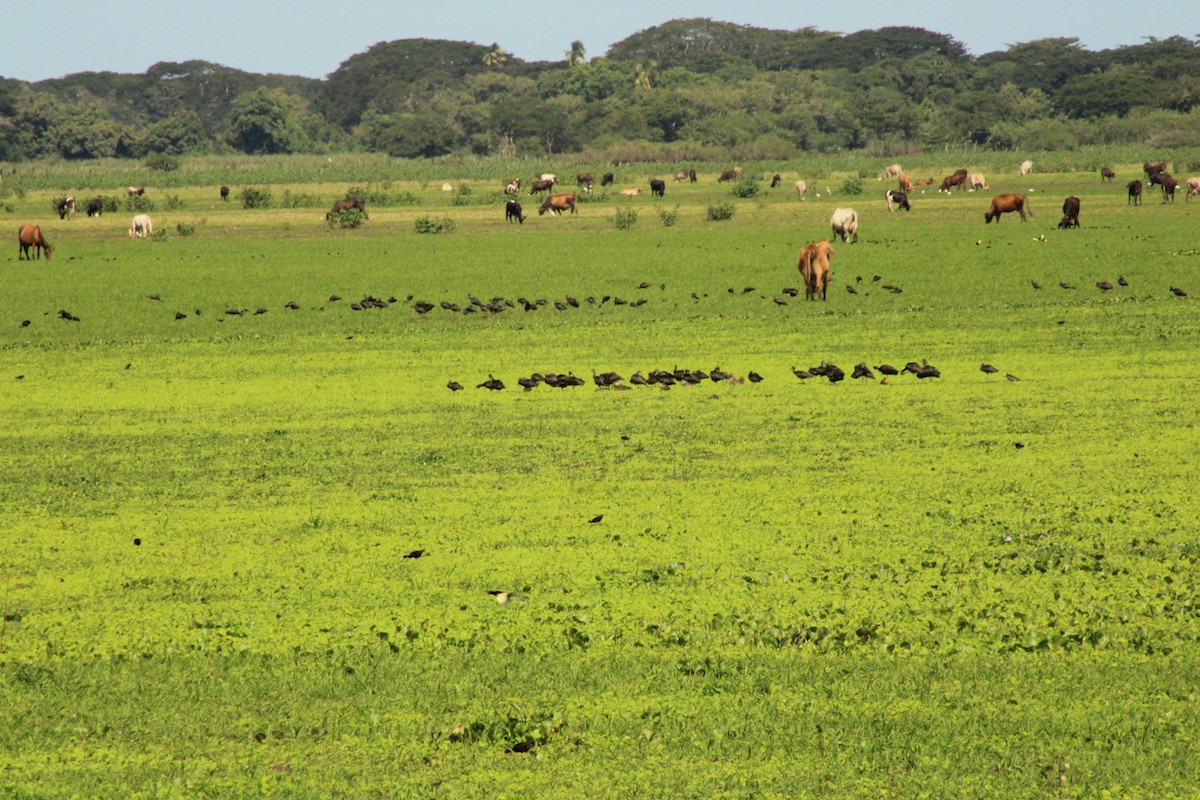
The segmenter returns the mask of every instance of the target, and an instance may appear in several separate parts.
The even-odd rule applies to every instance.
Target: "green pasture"
[[[713,175],[627,200],[613,191],[671,174],[648,165],[622,168],[616,187],[581,201],[578,215],[540,216],[526,194],[524,225],[506,223],[496,180],[468,172],[463,179],[301,180],[269,186],[305,202],[250,211],[205,183],[148,188],[158,239],[129,240],[130,211],[59,222],[49,202],[85,182],[50,184],[0,196],[0,225],[10,228],[0,312],[0,796],[23,797],[1194,798],[1200,710],[1200,545],[1196,371],[1200,363],[1200,202],[1128,204],[1123,185],[1140,167],[1129,160],[1111,186],[1089,172],[988,173],[989,192],[914,193],[912,213],[888,214],[873,176],[851,197],[842,184],[858,172],[829,170],[799,202],[791,185],[804,171],[783,168],[784,187],[737,199]],[[837,243],[827,302],[805,302],[794,259],[801,245],[829,235],[829,214],[841,205],[860,211],[860,243]],[[722,368],[739,381],[597,391],[591,372]],[[323,212],[352,184],[408,199],[369,208],[359,230],[329,229]],[[17,261],[12,235],[22,221],[38,222],[55,249],[51,261]],[[854,364],[936,364],[942,377],[851,380]],[[990,196],[1027,191],[1034,217],[983,224]],[[574,372],[585,386],[520,390],[518,376]],[[1066,195],[1082,197],[1082,229],[1056,229]],[[842,383],[793,376],[824,361],[843,367]],[[416,234],[420,217],[454,220],[453,233]],[[732,202],[732,220],[708,222],[708,207]],[[473,296],[504,309],[463,315]],[[638,212],[631,230],[614,226],[618,208]],[[474,388],[493,374],[505,390]],[[369,295],[387,307],[351,309]]]

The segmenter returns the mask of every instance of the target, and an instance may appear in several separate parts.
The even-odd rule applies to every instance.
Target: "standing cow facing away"
[[[1023,177],[1027,175],[1031,172],[1033,165],[1030,160],[1025,160],[1020,164],[1019,169],[1019,174]]]
[[[836,253],[828,240],[823,239],[816,243],[801,247],[797,265],[805,284],[806,300],[814,300],[819,292],[821,300],[825,300],[830,265],[829,260]]]
[[[43,250],[47,261],[51,260],[52,247],[44,238],[39,226],[27,223],[21,225],[18,230],[19,250],[18,261],[23,257],[27,260],[34,260],[30,255],[30,247],[34,248],[35,257],[40,260]]]
[[[807,183],[803,180],[796,180],[795,187],[796,191],[800,200],[804,200],[807,192]]]
[[[519,224],[523,224],[524,217],[520,203],[514,200],[510,200],[506,202],[505,213],[506,222],[511,222],[515,218]]]
[[[602,188],[613,184],[615,179],[614,178],[614,174],[610,172],[603,174],[600,184]]]
[[[1160,185],[1162,189],[1164,203],[1170,201],[1173,205],[1174,199],[1175,191],[1178,186],[1178,182],[1169,174],[1165,172],[1161,172],[1156,175],[1157,181]]]
[[[553,194],[549,195],[539,208],[538,211],[539,216],[543,215],[548,211],[557,214],[569,209],[572,214],[577,214],[576,203],[576,194]]]
[[[222,185],[219,190],[222,201],[227,202],[229,197],[230,191],[229,186]]]
[[[773,189],[778,187],[781,183],[782,179],[780,174],[776,172],[773,176],[770,186]]]
[[[893,204],[898,205],[903,211],[911,211],[911,207],[906,193],[890,189],[885,192],[885,198],[889,214],[893,212]]]
[[[139,214],[133,218],[128,234],[130,238],[149,238],[153,232],[153,224],[150,216],[145,214]]]
[[[993,219],[999,223],[1001,214],[1015,211],[1019,213],[1022,222],[1026,222],[1026,196],[1022,194],[1004,194],[993,197],[989,210],[985,212],[985,223],[990,223]],[[1028,214],[1032,216],[1031,209]]]
[[[1077,228],[1080,227],[1079,219],[1080,205],[1080,198],[1075,196],[1071,196],[1065,199],[1063,207],[1063,217],[1058,226],[1061,229]]]
[[[1127,191],[1128,195],[1127,204],[1132,203],[1140,206],[1143,189],[1142,181],[1134,179],[1127,186]]]
[[[652,196],[663,197],[665,196],[665,181],[658,179],[651,179],[650,185]]]
[[[98,217],[102,215],[104,203],[101,198],[97,197],[89,201],[86,210],[86,215],[89,217]]]
[[[839,208],[834,211],[831,220],[833,235],[840,236],[843,243],[847,242],[858,243],[858,220],[856,212],[849,208]]]

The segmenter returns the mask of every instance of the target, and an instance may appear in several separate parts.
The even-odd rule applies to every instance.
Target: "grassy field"
[[[800,203],[789,187],[738,200],[710,174],[694,185],[668,184],[666,198],[594,196],[573,217],[536,216],[506,225],[495,181],[392,181],[377,190],[416,199],[374,208],[360,230],[328,230],[321,216],[347,183],[272,185],[274,195],[310,196],[300,207],[249,211],[217,199],[214,185],[147,190],[160,240],[130,241],[128,212],[61,222],[48,211],[66,184],[3,197],[0,224],[38,221],[55,248],[53,261],[7,261],[0,305],[0,613],[0,794],[15,797],[612,797],[1183,798],[1196,796],[1200,622],[1196,372],[1200,355],[1198,203],[1127,205],[1123,185],[1138,166],[1119,164],[1116,187],[1085,173],[994,174],[989,193],[915,194],[911,214],[886,214],[880,182],[849,198],[833,171]],[[793,298],[798,246],[829,235],[828,218],[842,204],[860,210],[860,243],[837,244],[827,303]],[[591,373],[720,368],[746,380],[597,391]],[[851,380],[851,367],[929,361],[942,377]],[[991,193],[1028,191],[1033,218],[982,222]],[[520,390],[518,376],[574,372],[585,386]],[[1081,230],[1056,229],[1065,195],[1082,197]],[[843,367],[844,382],[794,377],[825,360]],[[455,221],[451,234],[415,234],[420,217]],[[734,203],[731,221],[707,222],[708,207]],[[473,296],[504,310],[463,315]],[[613,225],[620,208],[638,212],[632,230]],[[493,374],[507,389],[474,388]],[[368,295],[386,305],[353,310]]]

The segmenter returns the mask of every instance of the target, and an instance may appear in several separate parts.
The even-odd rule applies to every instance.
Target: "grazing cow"
[[[551,190],[554,184],[554,181],[549,179],[540,179],[535,181],[530,190],[529,194],[533,195],[543,191],[547,191]]]
[[[911,211],[911,207],[906,193],[890,189],[885,192],[885,196],[888,212],[892,214],[893,208],[893,203],[897,204],[903,211]]]
[[[518,194],[521,184],[521,178],[512,178],[507,181],[505,185],[504,192],[506,194],[514,195]]]
[[[663,197],[665,196],[665,181],[658,179],[651,179],[650,185],[652,196]]]
[[[73,196],[54,200],[54,207],[60,218],[60,220],[74,217],[76,210],[76,204]]]
[[[577,174],[577,186],[588,185],[594,184],[596,180],[596,174],[592,172]]]
[[[1100,171],[1101,173],[1102,183],[1106,180],[1113,180],[1115,177],[1115,172],[1108,167],[1103,167]]]
[[[614,184],[614,177],[613,173],[609,172],[602,175],[600,186],[605,187]]]
[[[506,202],[505,211],[506,222],[511,222],[515,218],[519,224],[523,224],[524,217],[520,203],[514,200],[510,200]]]
[[[30,247],[34,248],[35,257],[40,260],[43,250],[47,261],[51,259],[52,247],[44,238],[39,226],[27,223],[21,225],[18,230],[19,250],[18,261],[23,257],[27,260],[34,260],[30,255]]]
[[[145,190],[144,187],[127,187],[127,193],[130,198],[137,196],[142,196]]]
[[[1136,205],[1140,205],[1143,191],[1143,185],[1141,180],[1132,180],[1127,186],[1128,197],[1127,204],[1132,203]]]
[[[128,234],[130,238],[148,238],[153,232],[153,224],[150,216],[145,214],[139,214],[133,218]]]
[[[985,223],[990,223],[993,219],[999,223],[1001,214],[1016,211],[1020,214],[1022,222],[1026,222],[1026,196],[1022,194],[1004,194],[993,197],[989,210],[985,212]],[[1031,209],[1029,213],[1032,216]]]
[[[858,220],[856,212],[849,208],[839,208],[834,211],[831,220],[833,234],[840,237],[843,242],[851,241],[851,243],[856,243],[858,239]]]
[[[1157,162],[1144,162],[1143,169],[1148,179],[1151,179],[1157,172],[1163,172],[1167,170],[1167,160],[1162,160]]]
[[[818,292],[822,301],[826,300],[826,291],[830,267],[829,258],[836,254],[828,240],[823,239],[814,244],[802,246],[800,250],[797,266],[805,283],[806,300],[815,300]]]
[[[1080,198],[1074,196],[1070,196],[1065,199],[1063,206],[1063,217],[1058,226],[1061,229],[1066,229],[1074,227],[1080,227],[1079,219],[1080,203]]]
[[[985,176],[981,173],[970,173],[969,178],[972,189],[977,189],[986,190],[989,188],[986,184]]]
[[[229,197],[230,191],[229,186],[222,185],[220,188],[220,196],[222,200],[227,202]]]
[[[935,180],[931,177],[929,178],[915,180],[914,185],[916,186],[930,186],[934,184]]]
[[[898,164],[893,164],[887,167],[877,180],[882,180],[899,176],[902,172],[901,166]]]
[[[353,208],[357,209],[367,216],[365,209],[365,200],[361,197],[355,196],[351,196],[339,200],[334,203],[330,210],[325,216],[327,222],[331,220],[333,215],[342,211]]]
[[[103,211],[103,200],[98,197],[89,201],[86,210],[87,217],[98,217],[102,215]]]
[[[1200,193],[1200,177],[1193,177],[1186,180],[1187,193],[1184,201],[1190,201],[1190,197],[1199,193]]]
[[[742,174],[742,167],[735,167],[733,168],[722,172],[718,178],[718,182],[726,182],[735,180]]]
[[[1030,160],[1025,160],[1020,164],[1019,169],[1019,174],[1022,176],[1026,176],[1031,172],[1033,164]]]
[[[680,171],[676,173],[673,180],[676,182],[688,181],[694,183],[697,181],[695,169],[690,169],[688,170]]]
[[[804,200],[805,196],[807,192],[807,183],[803,180],[797,180],[795,184],[795,188],[800,200]]]
[[[1178,186],[1178,182],[1169,174],[1165,172],[1159,172],[1155,176],[1162,189],[1164,203],[1170,201],[1173,205],[1174,199],[1175,191]]]
[[[776,173],[773,176],[770,186],[771,189],[777,188],[780,184],[782,179],[780,174]]]
[[[569,209],[572,214],[577,213],[576,204],[576,194],[550,194],[538,209],[539,215],[543,215],[547,211],[557,214]]]
[[[964,189],[968,176],[967,169],[960,169],[951,175],[944,178],[938,189],[939,192],[945,192],[949,193],[952,188],[957,186],[960,190]]]
[[[911,192],[913,188],[913,183],[911,179],[907,174],[901,173],[897,178],[900,191],[907,193]]]
[[[623,189],[620,193],[622,197],[632,197],[640,195],[642,190],[640,186],[636,188]]]

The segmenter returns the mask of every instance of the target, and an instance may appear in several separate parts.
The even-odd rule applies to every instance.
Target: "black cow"
[[[665,181],[658,179],[652,179],[650,182],[651,191],[653,196],[664,197],[665,195]]]
[[[1143,189],[1143,185],[1141,180],[1132,180],[1127,186],[1128,195],[1127,204],[1132,203],[1140,206]]]
[[[613,173],[609,172],[602,176],[600,185],[604,187],[608,186],[614,183],[614,177]]]
[[[777,188],[780,184],[782,179],[780,174],[776,173],[773,177],[769,188]]]
[[[519,224],[523,224],[524,217],[522,212],[522,208],[519,202],[511,200],[506,202],[505,213],[506,222],[510,222],[515,218]]]
[[[1079,219],[1080,205],[1080,198],[1075,196],[1071,196],[1065,199],[1063,206],[1063,217],[1058,226],[1061,229],[1066,229],[1074,227],[1080,227]]]
[[[220,196],[223,201],[228,201],[230,190],[228,186],[220,186]]]
[[[102,198],[94,198],[87,203],[86,213],[88,217],[98,217],[102,215],[104,204]]]
[[[889,214],[893,211],[892,207],[895,202],[903,211],[911,211],[911,207],[906,193],[896,190],[886,190],[885,197]]]

